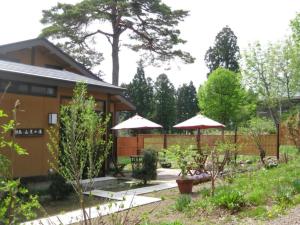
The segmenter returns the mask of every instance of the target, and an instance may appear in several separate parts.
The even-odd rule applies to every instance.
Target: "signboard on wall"
[[[44,135],[44,129],[42,128],[19,128],[15,130],[15,135],[18,137],[35,136],[40,136]]]

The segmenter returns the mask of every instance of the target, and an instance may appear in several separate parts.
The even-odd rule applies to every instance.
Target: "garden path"
[[[101,190],[92,190],[91,194],[97,196],[111,199],[113,202],[97,206],[92,207],[88,209],[90,219],[95,218],[101,216],[103,216],[122,211],[135,207],[157,202],[161,201],[161,198],[156,198],[145,196],[141,196],[139,195],[168,189],[178,186],[175,181],[179,173],[179,170],[169,169],[158,169],[158,180],[159,184],[151,186],[124,191],[116,192],[112,192]],[[72,224],[83,220],[82,210],[75,210],[73,211],[62,214],[49,217],[26,222],[21,225],[51,225],[65,225]],[[116,178],[112,177],[104,177],[102,178],[96,178],[95,182],[96,181],[112,180]],[[91,193],[87,192],[84,194],[89,194]],[[86,184],[86,181],[81,182]]]

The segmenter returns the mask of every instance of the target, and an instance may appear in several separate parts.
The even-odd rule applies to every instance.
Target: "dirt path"
[[[300,206],[297,206],[297,207],[288,212],[288,214],[280,217],[274,220],[267,223],[265,224],[268,225],[300,225]]]

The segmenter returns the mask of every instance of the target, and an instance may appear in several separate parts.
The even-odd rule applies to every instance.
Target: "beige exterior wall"
[[[18,156],[6,150],[5,153],[11,159],[13,167],[13,173],[15,177],[21,177],[42,176],[47,175],[49,168],[49,162],[50,156],[46,145],[49,140],[47,132],[51,125],[48,124],[48,113],[59,113],[60,99],[62,97],[72,96],[72,89],[68,88],[58,88],[58,93],[57,97],[44,97],[14,94],[6,93],[0,105],[0,108],[4,110],[9,115],[9,119],[12,119],[12,114],[11,112],[16,101],[19,100],[21,104],[17,113],[18,128],[42,128],[44,131],[44,135],[33,137],[17,137],[16,142],[26,149],[29,155],[22,156]],[[94,92],[90,94],[96,99],[106,101],[107,99],[107,94]],[[114,106],[112,102],[110,108],[113,113]],[[0,121],[4,123],[4,120]]]

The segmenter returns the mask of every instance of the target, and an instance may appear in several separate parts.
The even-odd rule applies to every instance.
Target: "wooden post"
[[[136,140],[137,146],[136,155],[139,155],[140,154],[139,147],[139,135],[137,132],[136,136],[137,142]]]
[[[221,132],[222,130],[222,141],[224,142],[225,141],[224,134],[224,128],[222,128]]]
[[[233,147],[235,148],[234,157],[235,164],[236,164],[237,158],[237,153],[238,155],[237,150],[237,129],[238,131],[237,125],[235,128],[234,141],[235,146]]]
[[[106,171],[108,171],[110,165],[109,165],[112,160],[113,160],[114,142],[111,150],[113,151],[107,155],[106,159],[105,159],[102,167],[103,167],[101,172],[102,172],[101,176],[105,176],[106,175]],[[110,112],[111,96],[110,94],[107,94],[107,98],[105,102],[105,112],[104,112],[106,116],[109,116]],[[111,118],[112,124],[109,123],[107,126],[107,128],[105,138],[107,142],[110,135],[112,125],[114,125],[113,123],[113,119],[115,118]]]
[[[167,134],[164,134],[163,148],[166,149],[167,149]]]
[[[275,126],[277,126],[277,139],[276,154],[277,160],[279,160],[280,156],[279,152],[280,148],[280,124],[279,123]]]

